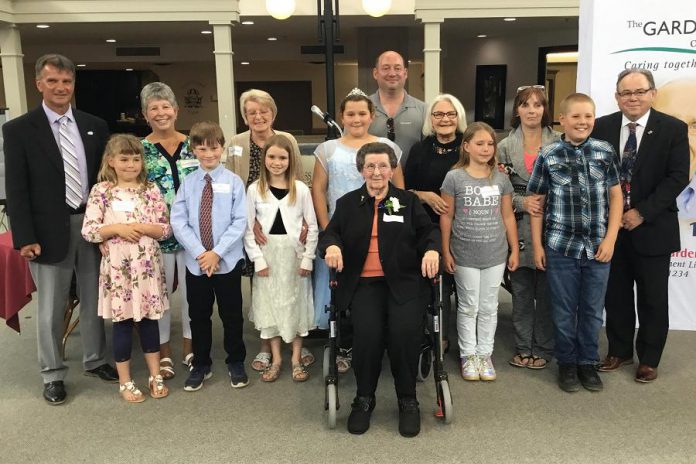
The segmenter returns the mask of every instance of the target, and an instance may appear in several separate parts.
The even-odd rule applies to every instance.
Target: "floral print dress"
[[[144,234],[137,243],[131,243],[117,236],[112,237],[106,241],[106,253],[102,258],[100,268],[98,310],[98,314],[105,319],[109,318],[116,322],[131,319],[137,322],[144,318],[159,320],[169,305],[161,253],[158,241]],[[114,186],[107,182],[102,182],[95,185],[92,189],[87,203],[82,230],[83,237],[88,241],[96,243],[104,241],[99,232],[104,225],[128,223],[162,224],[165,238],[172,234],[168,219],[167,207],[158,188],[151,183],[145,188],[122,188]]]

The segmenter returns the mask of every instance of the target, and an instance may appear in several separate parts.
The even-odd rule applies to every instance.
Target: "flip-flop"
[[[526,366],[528,368],[537,370],[546,368],[548,363],[544,358],[535,355],[530,357],[530,360]]]
[[[259,372],[263,372],[270,367],[272,358],[271,353],[267,352],[259,352],[251,363],[252,369]]]
[[[522,368],[529,367],[529,363],[534,358],[530,355],[528,355],[517,353],[508,363],[513,366]]]
[[[312,365],[315,361],[315,357],[312,352],[308,349],[302,346],[301,351],[301,361],[304,366],[308,366]]]

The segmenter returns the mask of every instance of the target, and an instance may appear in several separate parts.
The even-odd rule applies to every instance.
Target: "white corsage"
[[[397,213],[404,208],[406,207],[401,205],[400,204],[399,199],[393,196],[392,196],[384,202],[384,206],[385,206],[389,215],[394,215],[392,214]]]

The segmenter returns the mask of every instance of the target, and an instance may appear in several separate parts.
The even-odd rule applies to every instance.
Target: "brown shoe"
[[[629,365],[633,363],[633,358],[622,358],[614,356],[608,356],[603,360],[598,369],[601,372],[612,372],[616,370],[625,365]]]
[[[652,382],[656,380],[658,375],[657,372],[657,368],[642,364],[640,364],[636,372],[635,381],[642,383],[648,383]]]

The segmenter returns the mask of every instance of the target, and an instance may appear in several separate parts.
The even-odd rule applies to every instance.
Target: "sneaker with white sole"
[[[202,386],[204,381],[210,379],[212,376],[212,374],[210,366],[199,366],[193,368],[190,373],[189,376],[185,382],[184,390],[190,392],[199,390]]]
[[[490,356],[479,356],[479,374],[480,380],[487,381],[492,381],[496,379],[496,372]]]
[[[473,355],[468,355],[460,359],[461,365],[461,375],[464,380],[474,381],[478,381],[480,378],[478,363],[479,365],[479,360],[477,356]]]

